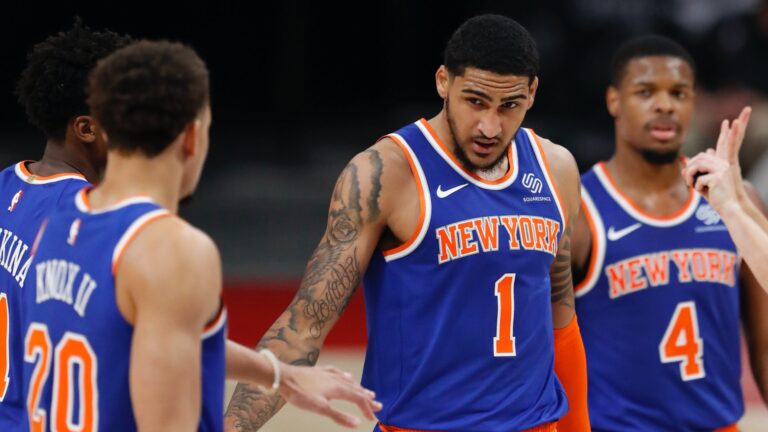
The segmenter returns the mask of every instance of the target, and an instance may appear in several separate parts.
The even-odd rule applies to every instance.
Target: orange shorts
[[[528,429],[523,432],[557,432],[557,423],[550,423],[544,424]],[[428,432],[426,431],[420,431],[418,430],[401,428],[393,426],[387,426],[380,423],[378,425],[382,432]],[[725,432],[730,432],[730,430],[722,430]]]

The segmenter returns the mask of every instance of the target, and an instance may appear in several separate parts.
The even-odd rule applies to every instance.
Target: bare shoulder
[[[568,208],[568,212],[571,217],[578,214],[580,199],[580,180],[578,168],[575,159],[569,150],[562,146],[554,143],[546,138],[539,137],[540,142],[551,171],[551,175],[562,198]]]
[[[160,218],[147,223],[135,236],[123,252],[115,272],[118,291],[126,293],[131,300],[129,306],[124,311],[127,315],[131,315],[131,307],[136,306],[144,300],[161,304],[175,302],[189,306],[193,309],[200,307],[206,309],[206,304],[211,304],[210,309],[214,308],[221,291],[221,264],[218,249],[212,239],[200,230],[175,216]]]
[[[567,176],[574,176],[578,177],[578,169],[576,161],[570,151],[563,146],[555,143],[548,139],[539,136],[539,139],[551,169],[553,170],[553,175],[557,176],[561,174]]]

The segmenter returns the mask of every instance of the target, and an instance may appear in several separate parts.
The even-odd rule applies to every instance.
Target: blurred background
[[[58,2],[44,5],[34,2],[14,5],[14,13],[0,13],[0,162],[4,167],[21,159],[36,159],[42,154],[44,136],[29,125],[12,92],[31,46],[54,32],[70,27],[73,15],[80,15],[88,26],[141,37],[180,40],[193,46],[206,61],[211,72],[213,118],[210,155],[196,199],[181,211],[186,218],[212,235],[222,250],[232,338],[253,345],[291,299],[306,262],[324,229],[328,199],[337,175],[349,159],[375,142],[377,138],[421,117],[431,118],[442,107],[434,86],[434,72],[440,64],[444,45],[454,29],[469,16],[487,12],[505,14],[521,22],[535,36],[541,55],[540,87],[535,107],[528,113],[524,125],[571,150],[582,171],[612,154],[613,138],[612,123],[603,103],[612,51],[628,37],[651,32],[672,36],[690,50],[697,63],[697,109],[684,151],[689,155],[714,144],[720,120],[735,117],[746,103],[755,108],[742,155],[745,173],[768,200],[768,50],[768,0],[541,0],[441,2],[382,1],[349,3],[283,1],[250,3],[221,0],[182,4]],[[331,336],[320,362],[333,362],[359,371],[365,339],[363,297],[359,293]],[[744,430],[768,430],[768,417],[750,379],[746,379],[746,397],[750,407]],[[322,425],[285,411],[266,430],[324,430]]]

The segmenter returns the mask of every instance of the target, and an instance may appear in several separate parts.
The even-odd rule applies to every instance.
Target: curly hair
[[[529,32],[521,25],[512,19],[501,15],[486,14],[473,17],[462,24],[452,35],[446,46],[444,54],[444,64],[451,74],[461,76],[467,67],[472,67],[502,75],[528,76],[531,83],[538,73],[539,65],[539,56],[535,42]]]
[[[150,157],[160,154],[183,130],[186,125],[193,121],[209,101],[209,79],[207,67],[193,49],[180,43],[164,41],[139,41],[119,50],[100,61],[90,76],[88,91],[88,101],[92,114],[109,136],[108,148],[119,150],[127,154],[139,151]]]
[[[16,86],[16,93],[19,102],[25,109],[30,123],[39,128],[49,137],[63,140],[68,122],[77,115],[89,114],[85,98],[85,87],[89,73],[95,66],[98,60],[130,42],[130,37],[107,31],[96,32],[84,25],[78,16],[70,29],[52,36],[35,45],[27,56],[28,62]]]

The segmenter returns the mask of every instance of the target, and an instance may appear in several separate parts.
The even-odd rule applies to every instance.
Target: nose
[[[660,91],[662,92],[657,92],[654,98],[654,110],[658,113],[663,113],[668,114],[674,112],[674,104],[671,96],[666,92]]]
[[[496,112],[492,110],[488,110],[480,119],[478,126],[479,132],[486,138],[493,138],[497,136],[501,133],[502,127],[501,120],[499,116]]]

